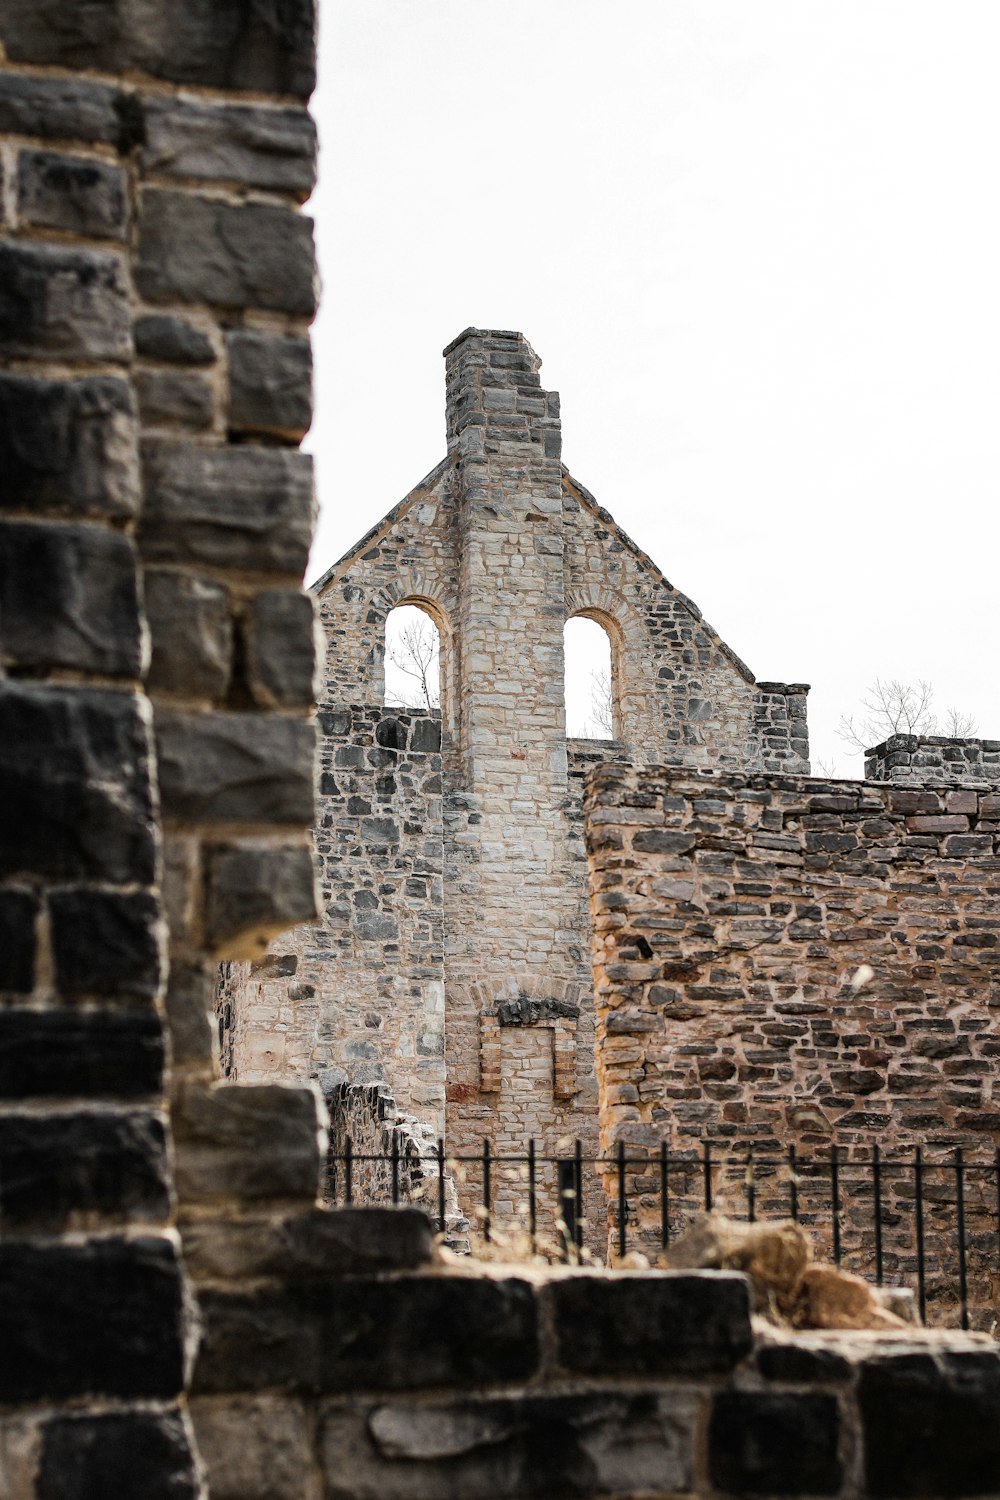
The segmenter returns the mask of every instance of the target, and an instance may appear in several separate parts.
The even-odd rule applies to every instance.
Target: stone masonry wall
[[[971,738],[965,739],[901,734],[892,736],[880,745],[865,752],[865,780],[903,784],[1000,785],[1000,741]]]
[[[961,1144],[981,1159],[1000,1143],[1000,1102],[994,1083],[1000,1042],[1000,794],[967,788],[937,789],[605,766],[592,773],[587,801],[598,1011],[597,1050],[603,1145],[692,1147],[707,1135],[744,1161],[747,1146],[772,1156],[794,1144],[802,1157],[838,1146],[847,1160],[868,1158],[876,1142],[887,1160],[911,1157],[918,1144],[932,1157]],[[870,1252],[871,1206],[867,1192],[844,1196],[848,1232]],[[897,1215],[912,1216],[912,1178],[886,1175],[887,1202]],[[969,1218],[996,1210],[991,1176],[969,1186]],[[980,1318],[991,1320],[993,1291],[979,1284]],[[996,1245],[986,1217],[980,1247],[991,1258]],[[743,1211],[742,1164],[732,1200]]]

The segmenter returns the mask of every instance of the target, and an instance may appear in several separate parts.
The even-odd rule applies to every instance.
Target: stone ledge
[[[407,1271],[434,1263],[434,1237],[430,1219],[417,1208],[357,1208],[326,1209],[279,1219],[220,1222],[192,1222],[183,1228],[185,1263],[196,1280],[237,1280],[257,1278],[279,1278],[290,1281],[308,1278],[357,1275],[368,1277],[384,1272]]]

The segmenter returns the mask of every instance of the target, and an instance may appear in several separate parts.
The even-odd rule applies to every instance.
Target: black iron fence
[[[587,1154],[579,1140],[561,1154],[544,1153],[530,1140],[522,1152],[496,1152],[487,1139],[477,1154],[448,1154],[442,1140],[429,1156],[398,1149],[379,1155],[354,1150],[348,1138],[343,1151],[328,1158],[328,1195],[336,1203],[417,1203],[430,1214],[439,1232],[454,1239],[464,1213],[473,1240],[489,1246],[515,1229],[528,1253],[555,1248],[562,1259],[573,1260],[593,1251],[621,1260],[637,1249],[655,1263],[698,1212],[715,1210],[750,1221],[788,1217],[808,1229],[818,1253],[881,1284],[911,1286],[923,1320],[995,1330],[1000,1311],[1000,1148],[990,1156],[971,1155],[959,1147],[884,1153],[876,1143],[867,1149],[833,1147],[826,1153],[742,1151],[706,1139],[692,1149],[619,1147],[612,1156]]]

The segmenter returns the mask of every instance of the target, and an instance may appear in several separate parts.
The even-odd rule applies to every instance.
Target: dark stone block
[[[223,698],[229,686],[233,648],[233,630],[226,590],[216,582],[187,573],[152,569],[145,574],[145,600],[152,641],[152,655],[147,687],[151,694],[167,693],[189,698]]]
[[[5,479],[0,494],[0,507],[58,514],[128,517],[139,509],[139,471],[135,404],[129,384],[116,378],[97,377],[61,382],[6,375],[0,378],[0,468]]]
[[[637,852],[672,855],[681,855],[687,853],[694,848],[696,841],[694,835],[688,833],[657,829],[642,829],[633,836],[633,847]]]
[[[149,1113],[92,1112],[54,1115],[0,1115],[0,1219],[7,1228],[55,1231],[96,1216],[112,1216],[119,1220],[154,1222],[167,1219],[170,1209],[165,1132],[161,1119]]]
[[[308,430],[312,420],[312,354],[309,340],[255,331],[238,331],[228,337],[230,377],[230,427],[241,430],[283,434],[297,440]]]
[[[187,444],[152,440],[143,447],[147,506],[140,526],[140,548],[150,561],[189,562],[269,573],[287,573],[300,579],[308,559],[314,519],[312,465],[308,455],[274,449],[243,447],[200,449]]]
[[[817,1345],[790,1343],[765,1344],[759,1347],[756,1356],[757,1367],[766,1379],[791,1383],[816,1383],[845,1381],[851,1377],[853,1368],[849,1361],[835,1350]]]
[[[52,942],[57,988],[66,996],[153,999],[158,992],[161,980],[161,958],[157,932],[160,910],[158,902],[148,893],[124,894],[84,889],[54,891],[49,898],[52,927]]]
[[[45,1423],[36,1500],[132,1500],[197,1500],[202,1493],[181,1413],[174,1409],[164,1412],[132,1411],[94,1416],[67,1416]]]
[[[184,1201],[230,1197],[244,1200],[305,1199],[313,1203],[318,1193],[320,1165],[318,1100],[310,1089],[278,1085],[206,1086],[198,1082],[179,1091],[173,1102],[172,1118],[175,1140],[177,1190]]]
[[[206,942],[216,956],[245,957],[247,947],[253,948],[253,956],[261,956],[273,936],[300,924],[315,921],[320,913],[311,849],[301,846],[282,848],[271,845],[211,849],[207,860],[205,929]]]
[[[214,1005],[217,968],[183,963],[175,958],[171,961],[165,998],[171,1044],[172,1067],[175,1071],[192,1067],[210,1077],[212,1068],[212,1025],[209,1019],[210,1012],[214,1013]]]
[[[179,365],[203,366],[212,364],[215,359],[214,349],[207,334],[181,319],[167,314],[157,314],[140,318],[136,323],[134,331],[137,354],[141,357]]]
[[[450,1388],[526,1379],[536,1372],[539,1356],[534,1290],[527,1281],[467,1277],[404,1276],[392,1279],[303,1282],[285,1288],[245,1293],[204,1292],[201,1302],[205,1330],[194,1378],[196,1388],[203,1393],[284,1387],[311,1391],[396,1390],[438,1385]]]
[[[138,678],[143,664],[136,554],[131,539],[100,525],[0,523],[0,649],[8,662],[35,669],[61,668],[115,677]]]
[[[93,879],[117,883],[152,883],[155,873],[155,845],[146,726],[139,703],[131,694],[71,687],[38,687],[9,683],[0,685],[0,878],[28,874],[60,880]]]
[[[441,750],[441,726],[440,721],[431,719],[417,719],[413,722],[410,733],[409,748],[415,752],[436,752]]]
[[[254,307],[312,317],[316,309],[316,283],[311,221],[291,208],[261,203],[234,204],[189,193],[150,189],[145,192],[140,213],[137,282],[141,295],[151,302],[205,303],[226,308]]]
[[[0,1244],[0,1345],[5,1353],[0,1365],[0,1402],[58,1401],[81,1396],[165,1399],[173,1397],[183,1385],[183,1316],[182,1279],[177,1250],[170,1238],[148,1236],[136,1239],[95,1239],[80,1245],[47,1245],[36,1240],[6,1240]]]
[[[214,397],[211,385],[199,376],[181,371],[141,370],[137,373],[136,385],[140,414],[145,427],[168,426],[180,426],[199,431],[211,427],[214,419]]]
[[[61,229],[89,237],[124,239],[126,223],[125,177],[120,168],[98,160],[48,151],[21,151],[18,160],[18,214],[21,222],[35,226]]]
[[[35,941],[35,925],[39,908],[37,897],[31,893],[4,889],[0,894],[0,992],[19,994],[31,993],[34,983]]]
[[[159,709],[155,715],[162,805],[166,815],[188,821],[214,821],[311,825],[313,792],[314,727],[308,721],[269,714],[208,714],[187,716]]]
[[[145,0],[90,0],[85,4],[66,5],[63,0],[4,0],[0,36],[12,61],[112,72],[138,70],[172,82],[308,97],[315,84],[315,0],[275,0],[266,7],[240,0],[158,0],[154,26]]]
[[[773,1496],[816,1496],[838,1494],[844,1478],[838,1452],[840,1425],[837,1398],[822,1393],[780,1393],[726,1390],[714,1397],[709,1427],[709,1468],[712,1486],[726,1494]]]
[[[96,360],[127,361],[132,354],[131,323],[127,279],[122,258],[116,252],[9,243],[0,247],[0,354],[38,358],[45,355],[70,360]]]
[[[317,639],[314,597],[299,590],[266,590],[256,595],[251,602],[246,619],[247,674],[254,700],[263,707],[309,707],[314,701],[316,691]]]
[[[191,1274],[205,1280],[274,1277],[300,1279],[414,1270],[434,1261],[434,1231],[428,1215],[415,1208],[351,1208],[298,1213],[286,1219],[192,1222],[184,1228],[184,1258]]]
[[[995,1493],[1000,1472],[1000,1354],[985,1350],[965,1353],[912,1353],[864,1362],[857,1391],[863,1426],[867,1494],[898,1500],[938,1500]]]
[[[144,134],[143,167],[147,174],[198,180],[231,181],[243,186],[293,193],[304,198],[311,192],[315,181],[316,129],[308,113],[302,108],[277,109],[252,106],[225,106],[194,99],[149,97],[143,101]]]
[[[730,1273],[616,1273],[612,1275],[582,1275],[554,1282],[542,1293],[552,1305],[560,1366],[573,1373],[630,1375],[728,1372],[752,1347],[748,1285],[744,1277]]]
[[[0,1099],[116,1096],[125,1100],[159,1094],[163,1082],[164,1045],[160,1018],[154,1014],[0,1009]]]
[[[121,97],[118,90],[106,84],[69,78],[24,77],[6,71],[0,83],[0,133],[48,139],[66,139],[113,144],[120,142],[121,120],[118,105]],[[4,33],[0,21],[0,36]]]
[[[691,1495],[694,1491],[692,1452],[697,1406],[689,1391],[643,1392],[602,1390],[566,1395],[531,1393],[433,1402],[327,1403],[323,1410],[321,1445],[328,1500],[545,1500],[591,1500],[603,1496]]]

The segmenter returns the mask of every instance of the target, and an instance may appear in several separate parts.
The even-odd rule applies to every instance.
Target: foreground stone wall
[[[1000,1142],[1000,1110],[994,1080],[1000,1047],[1000,795],[984,791],[645,770],[606,766],[591,774],[587,809],[595,936],[602,1143],[610,1152],[622,1141],[649,1148],[664,1138],[676,1149],[710,1136],[744,1159],[746,1150],[828,1155],[832,1144],[856,1160],[878,1144],[887,1161],[922,1145],[930,1156],[961,1144],[981,1158]],[[869,1192],[845,1194],[846,1229],[872,1248]],[[889,1212],[912,1216],[912,1181],[886,1173]],[[969,1187],[969,1213],[994,1210],[994,1183],[985,1175]],[[990,1258],[994,1248],[986,1219],[978,1247]],[[743,1170],[730,1190],[742,1212]],[[647,1233],[659,1237],[658,1209],[651,1209]]]

